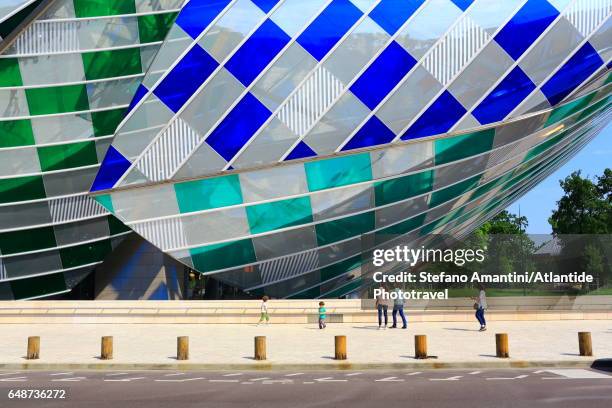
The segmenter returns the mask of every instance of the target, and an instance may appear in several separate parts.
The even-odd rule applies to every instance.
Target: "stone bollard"
[[[427,359],[427,336],[425,335],[415,335],[415,358],[418,359]]]
[[[255,360],[266,360],[267,358],[266,341],[266,337],[264,336],[256,336],[255,339],[255,349],[254,356]]]
[[[499,333],[495,335],[496,337],[496,356],[499,358],[509,358],[509,351],[508,334],[504,333]]]
[[[579,348],[580,356],[593,356],[592,348],[592,344],[591,333],[589,332],[579,332],[578,334],[579,344]]]
[[[177,360],[188,360],[189,358],[189,337],[187,336],[179,336],[181,337],[177,337]]]
[[[33,359],[39,359],[40,357],[40,337],[38,336],[30,336],[32,337],[28,337],[27,349],[27,353],[26,358],[30,360]]]
[[[103,336],[101,339],[101,357],[99,357],[103,360],[109,360],[113,359],[113,337],[111,336]]]
[[[347,343],[346,336],[342,335],[338,335],[340,336],[335,336],[335,359],[338,360],[346,360],[347,358]]]

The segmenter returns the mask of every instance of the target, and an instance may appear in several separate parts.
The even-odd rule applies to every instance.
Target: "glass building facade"
[[[0,297],[29,298],[68,290],[111,252],[118,241],[131,230],[188,267],[251,293],[293,298],[340,297],[368,285],[367,252],[399,241],[422,243],[434,232],[462,237],[514,201],[565,162],[601,130],[610,119],[610,61],[612,54],[612,0],[219,0],[162,1],[58,0],[22,30],[0,56],[0,83],[4,106],[0,120]]]

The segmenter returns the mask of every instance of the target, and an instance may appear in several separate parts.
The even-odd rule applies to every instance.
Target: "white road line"
[[[339,379],[337,380],[332,377],[324,377],[322,378],[314,379],[315,381],[320,382],[346,382],[349,380],[343,379]]]
[[[155,382],[176,382],[174,383],[201,380],[205,380],[205,378],[203,377],[194,377],[196,378],[192,378],[174,379],[156,379]]]
[[[279,379],[277,380],[266,380],[261,383],[264,384],[269,385],[272,384],[293,384],[293,380],[289,379]]]
[[[1,373],[0,376],[9,376],[19,374],[22,372],[10,372],[8,373]]]
[[[104,379],[105,382],[129,382],[133,380],[138,380],[147,378],[145,377],[130,377],[132,378],[116,379]]]
[[[305,382],[302,383],[304,384],[313,384],[316,382],[307,381]]]
[[[209,382],[227,383],[236,383],[240,381],[238,380],[225,380],[218,379],[214,380],[209,380]]]
[[[302,375],[305,373],[294,373],[290,374],[287,374],[284,376],[289,377]]]
[[[428,379],[431,381],[457,381],[464,376],[451,376],[453,377],[443,378],[438,378]]]
[[[223,375],[225,377],[240,376],[243,374],[241,373],[232,373]]]
[[[553,370],[546,370],[546,372],[558,375],[559,376],[572,379],[612,379],[612,376],[597,372],[584,369],[557,369]]]
[[[266,377],[263,377],[259,378],[255,378],[248,380],[251,381],[258,381],[269,380],[272,378]]]
[[[71,378],[66,378],[56,379],[50,380],[53,382],[78,382],[82,380],[86,379],[86,377],[69,377]]]
[[[255,383],[250,382],[241,382],[240,384],[247,385],[251,385]]]
[[[469,375],[476,375],[481,373],[481,371],[472,371],[474,372],[470,372]]]
[[[166,374],[163,376],[167,377],[176,376],[184,375],[186,373],[172,373],[170,374]]]
[[[129,373],[124,372],[121,372],[117,373],[111,373],[105,375],[107,376],[113,376],[126,375]]]
[[[547,371],[545,370],[537,370],[539,371],[534,371],[533,374],[539,374],[544,373]]]
[[[62,373],[54,373],[49,375],[52,376],[57,376],[68,375],[72,375],[75,373],[71,372],[64,372]]]
[[[402,382],[406,380],[402,379],[398,379],[397,377],[385,377],[387,378],[379,379],[375,380],[375,382]]]
[[[413,372],[405,374],[408,376],[412,376],[417,375],[423,373],[418,371],[417,372]]]
[[[522,379],[528,377],[528,375],[518,375],[520,376],[512,377],[496,377],[486,378],[486,380],[511,380]]]
[[[364,373],[358,372],[354,373],[351,373],[345,375],[347,376],[354,376],[361,375]]]
[[[12,378],[8,378],[0,379],[0,381],[5,382],[21,382],[26,381],[26,377],[14,377]]]

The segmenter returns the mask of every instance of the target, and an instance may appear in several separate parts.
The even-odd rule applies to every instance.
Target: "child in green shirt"
[[[326,318],[326,312],[325,303],[323,302],[319,302],[319,327],[320,329],[324,329],[326,326],[325,320]]]

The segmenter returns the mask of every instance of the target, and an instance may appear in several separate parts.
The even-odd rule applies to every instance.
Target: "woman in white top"
[[[478,284],[479,293],[478,297],[471,298],[476,302],[475,305],[476,311],[475,315],[481,326],[479,331],[485,331],[486,329],[485,311],[487,308],[487,304],[485,288],[482,284]]]

